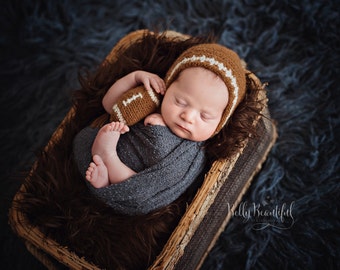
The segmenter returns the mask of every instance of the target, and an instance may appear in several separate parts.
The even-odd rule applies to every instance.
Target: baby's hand
[[[158,93],[164,95],[166,89],[164,81],[157,75],[149,72],[143,71],[136,71],[135,75],[135,79],[137,83],[143,83],[144,87],[148,90],[152,90],[152,89]]]
[[[161,115],[157,113],[154,113],[149,115],[145,118],[144,123],[145,126],[150,125],[156,125],[165,126],[165,123]]]

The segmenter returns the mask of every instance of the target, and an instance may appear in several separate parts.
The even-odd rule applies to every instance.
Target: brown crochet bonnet
[[[213,72],[223,80],[227,87],[229,94],[228,103],[223,114],[215,133],[216,135],[227,122],[237,106],[244,97],[246,90],[246,84],[245,71],[237,54],[233,51],[219,44],[201,44],[192,47],[182,53],[170,68],[165,78],[166,87],[169,87],[172,83],[184,69],[192,67],[201,67],[209,70]]]
[[[245,96],[246,86],[245,70],[242,65],[241,60],[235,52],[221,45],[220,44],[202,44],[191,47],[182,53],[171,66],[166,74],[165,81],[167,89],[176,79],[182,70],[192,67],[201,67],[209,70],[213,72],[223,80],[227,87],[229,96],[228,103],[223,114],[215,133],[216,135],[228,121],[238,105]],[[151,93],[142,86],[139,86],[125,93],[122,97],[113,107],[113,112],[111,116],[111,121],[120,121],[124,122],[128,125],[134,124],[156,110],[160,104],[161,96],[155,92]]]

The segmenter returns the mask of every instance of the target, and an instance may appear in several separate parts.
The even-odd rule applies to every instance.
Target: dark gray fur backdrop
[[[1,269],[44,269],[26,250],[22,242],[12,232],[7,223],[8,210],[13,196],[19,187],[24,173],[31,167],[37,150],[44,146],[70,107],[71,91],[78,87],[77,72],[82,67],[93,69],[106,55],[118,40],[131,31],[144,28],[164,30],[169,29],[195,35],[213,32],[219,37],[219,42],[237,51],[262,81],[268,83],[269,109],[277,124],[279,137],[261,171],[253,182],[241,203],[241,207],[231,220],[205,261],[202,269],[339,269],[339,228],[339,105],[339,44],[339,1],[239,0],[181,1],[121,0],[109,1],[25,0],[1,1],[0,10],[1,120],[1,191]],[[254,205],[259,210],[285,209],[286,215],[267,217],[255,210]]]

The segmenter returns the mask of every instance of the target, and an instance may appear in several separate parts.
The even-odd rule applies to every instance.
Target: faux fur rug
[[[35,152],[43,147],[70,107],[71,91],[78,87],[77,72],[82,67],[93,68],[103,59],[118,40],[131,31],[144,28],[164,30],[169,29],[193,35],[213,33],[219,37],[219,42],[236,50],[263,82],[268,82],[269,105],[272,116],[277,122],[279,137],[263,168],[254,181],[227,227],[205,261],[201,269],[340,269],[339,208],[340,153],[339,148],[339,71],[340,17],[338,1],[258,1],[254,0],[228,1],[198,1],[192,0],[178,1],[80,1],[24,0],[20,1],[2,1],[0,11],[0,68],[1,89],[0,106],[2,123],[1,132],[1,179],[1,251],[1,269],[44,269],[26,250],[22,242],[12,232],[7,224],[7,216],[12,197],[19,187],[25,172],[31,167],[35,157]]]

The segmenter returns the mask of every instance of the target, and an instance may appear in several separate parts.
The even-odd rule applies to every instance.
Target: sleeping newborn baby
[[[145,71],[135,71],[123,77],[114,83],[103,98],[103,106],[108,113],[112,113],[112,108],[122,94],[142,83],[147,91],[154,91],[164,95],[159,112],[147,116],[145,120],[129,127],[124,122],[111,122],[98,129],[87,127],[78,134],[74,141],[74,156],[80,170],[86,179],[91,192],[119,212],[130,215],[145,214],[164,206],[176,200],[195,180],[203,171],[205,164],[205,158],[203,146],[204,142],[218,133],[225,125],[238,104],[243,99],[245,91],[245,73],[238,56],[232,51],[220,45],[214,44],[200,44],[192,47],[185,51],[175,62],[169,70],[164,81],[156,75]]]

